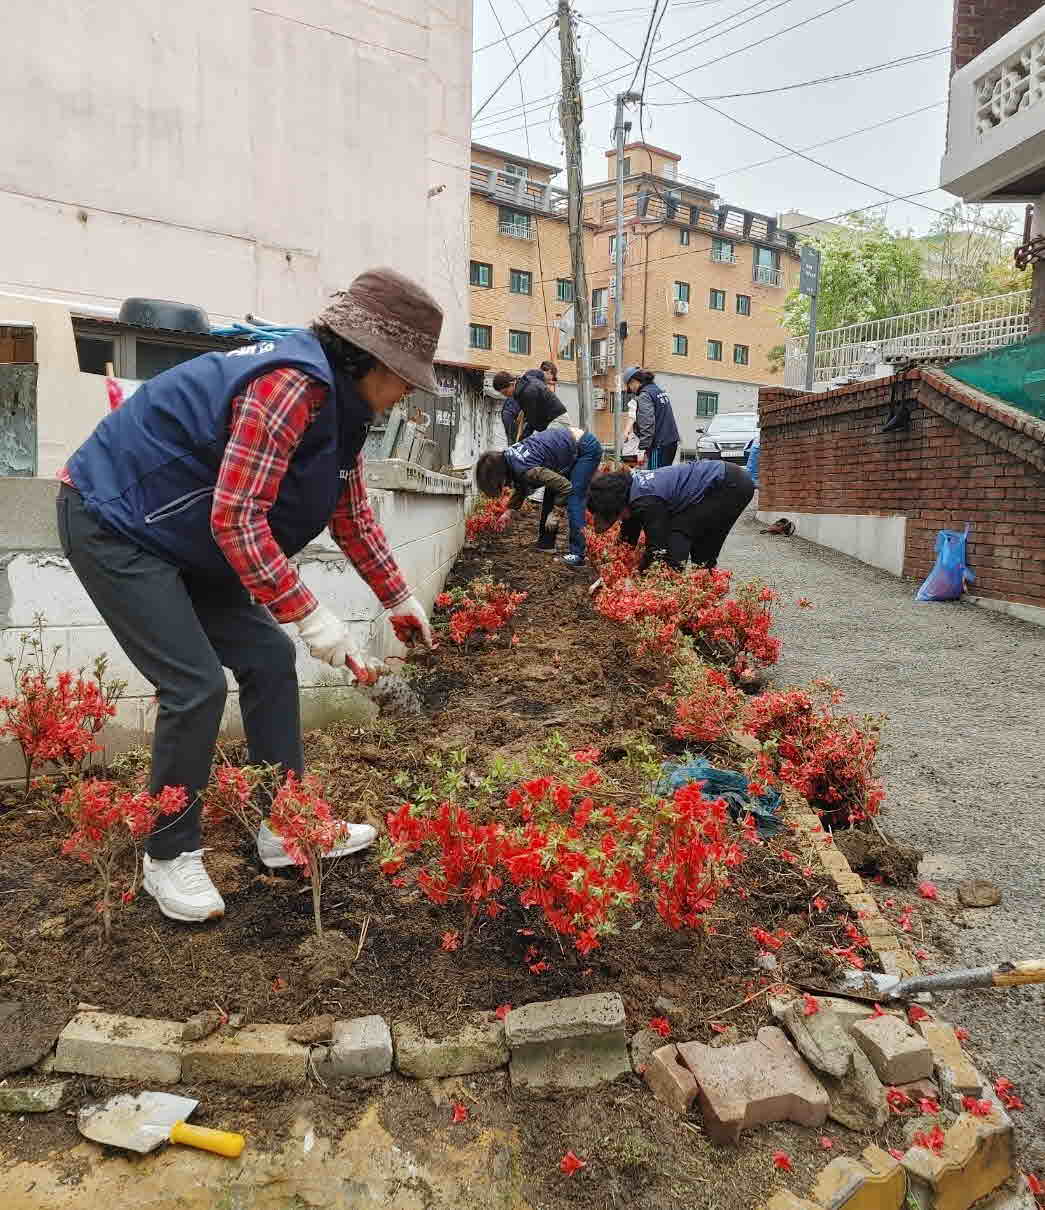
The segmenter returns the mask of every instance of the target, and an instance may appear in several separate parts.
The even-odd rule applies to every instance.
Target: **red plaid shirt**
[[[244,394],[233,400],[230,412],[230,434],[216,484],[211,513],[211,530],[227,561],[256,601],[266,606],[281,623],[299,620],[313,610],[318,602],[272,536],[267,519],[294,450],[326,399],[327,387],[299,370],[284,367],[255,379]],[[387,610],[401,604],[411,594],[370,507],[365,486],[363,456],[359,456],[328,525],[338,545]],[[65,468],[58,477],[74,487]]]

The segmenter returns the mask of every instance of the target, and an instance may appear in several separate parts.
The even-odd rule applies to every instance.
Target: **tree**
[[[941,305],[1030,288],[1030,270],[1021,272],[1015,268],[1012,253],[1017,238],[1011,233],[1018,216],[1011,209],[997,210],[978,204],[965,204],[958,201],[938,218],[921,242],[925,253],[925,265],[928,276],[938,284]]]

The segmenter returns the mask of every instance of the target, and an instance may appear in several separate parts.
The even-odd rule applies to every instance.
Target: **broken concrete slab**
[[[182,1077],[182,1022],[131,1017],[99,1012],[83,1012],[74,1017],[60,1033],[54,1065],[54,1071],[116,1079],[132,1079],[150,1083],[177,1083]]]
[[[183,1026],[182,1037],[185,1042],[199,1041],[217,1031],[226,1021],[224,1015],[216,1010],[212,1009],[198,1012],[188,1019]]]
[[[511,1053],[510,1072],[513,1087],[534,1090],[596,1087],[613,1081],[631,1070],[626,1043],[624,1005],[618,993],[600,993],[532,1004],[511,1011],[505,1020],[506,1034]]]
[[[474,1018],[457,1031],[440,1039],[428,1038],[409,1022],[394,1022],[392,1028],[396,1067],[401,1073],[417,1078],[437,1078],[490,1071],[504,1065],[509,1057],[504,1024],[484,1014]]]
[[[934,1070],[943,1094],[979,1097],[984,1086],[983,1078],[965,1054],[953,1028],[947,1021],[937,1020],[922,1020],[916,1026],[930,1048]]]
[[[585,1036],[603,1035],[624,1030],[626,1021],[623,1002],[618,992],[591,994],[543,1002],[536,1002],[510,1011],[505,1020],[505,1032],[509,1047],[513,1049],[518,1046]]]
[[[69,1080],[41,1085],[10,1087],[0,1087],[0,1112],[21,1113],[49,1112],[58,1108],[69,1085]]]
[[[936,1210],[965,1210],[1007,1181],[1012,1172],[1012,1123],[997,1107],[988,1119],[964,1114],[946,1131],[943,1147],[938,1154],[922,1147],[911,1147],[904,1156],[903,1165],[907,1172],[911,1192],[920,1204]]]
[[[31,1067],[49,1054],[68,1019],[68,1013],[40,1008],[21,1001],[10,1000],[0,1002],[0,1078]]]
[[[811,1194],[824,1210],[900,1210],[906,1200],[907,1182],[905,1171],[894,1158],[877,1146],[870,1146],[863,1151],[860,1161],[850,1157],[841,1156],[834,1159],[822,1170]]]
[[[985,908],[997,905],[1001,902],[1002,894],[999,888],[991,882],[983,879],[970,879],[959,884],[957,894],[962,905],[969,908]]]
[[[698,1093],[697,1084],[690,1070],[683,1064],[676,1045],[668,1044],[660,1047],[652,1054],[645,1068],[644,1078],[657,1100],[679,1114],[687,1114]]]
[[[305,1082],[308,1048],[288,1040],[286,1025],[257,1024],[245,1026],[237,1031],[220,1033],[184,1047],[183,1082],[210,1081],[250,1087],[259,1087],[280,1084],[301,1084]]]
[[[839,1079],[848,1071],[856,1044],[849,1036],[838,1017],[821,1003],[817,1011],[807,1015],[803,1000],[799,998],[790,1002],[777,1016],[801,1054],[815,1068]]]
[[[888,1014],[853,1024],[851,1034],[870,1060],[880,1080],[888,1085],[912,1082],[929,1076],[933,1069],[932,1053],[925,1039],[900,1018]]]
[[[664,1037],[652,1029],[642,1029],[632,1036],[629,1047],[631,1057],[632,1067],[636,1074],[642,1075],[653,1052],[664,1045]]]
[[[826,1090],[780,1029],[775,1027],[762,1027],[755,1039],[732,1047],[717,1049],[694,1042],[678,1044],[679,1053],[697,1081],[705,1131],[716,1142],[738,1143],[741,1131],[752,1126],[773,1121],[791,1121],[818,1128],[826,1119],[830,1103]]]
[[[821,1012],[831,1012],[846,1032],[850,1032],[852,1025],[858,1021],[867,1020],[872,1014],[873,1010],[871,1005],[852,1000],[817,994]],[[770,998],[770,1006],[774,1016],[780,1020],[792,1002],[790,999]]]
[[[313,1061],[320,1077],[325,1080],[332,1080],[360,1077],[376,1077],[386,1074],[391,1070],[393,1058],[393,1041],[387,1022],[380,1015],[371,1016],[335,1022],[331,1046],[319,1048],[313,1052]]]
[[[867,1056],[854,1044],[850,1067],[840,1080],[823,1073],[820,1078],[828,1093],[830,1105],[828,1117],[852,1130],[867,1131],[881,1129],[890,1115],[885,1089]]]

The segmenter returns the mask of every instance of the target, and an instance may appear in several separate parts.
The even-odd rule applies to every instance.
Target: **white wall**
[[[5,232],[0,288],[114,306],[135,294],[203,305],[215,321],[251,313],[290,323],[309,320],[328,295],[366,267],[386,263],[426,283],[446,309],[441,356],[466,361],[471,0],[268,0],[263,9],[242,0],[186,0],[170,6],[146,0],[71,5],[65,0],[6,5],[0,51],[0,111],[20,118],[0,123],[0,229]]]
[[[696,416],[696,399],[698,391],[716,392],[719,396],[718,413],[733,412],[757,412],[759,384],[711,378],[667,373],[658,370],[656,380],[671,396],[676,422],[680,432],[680,449],[695,450],[698,437],[696,430],[698,426],[706,426],[709,418]]]

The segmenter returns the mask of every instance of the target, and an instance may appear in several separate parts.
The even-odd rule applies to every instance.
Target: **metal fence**
[[[840,377],[872,373],[875,367],[891,358],[954,358],[972,356],[1019,341],[1027,335],[1030,291],[1019,291],[824,331],[817,334],[813,381],[821,383]],[[805,386],[806,340],[788,341],[785,359],[785,386],[801,388]]]

